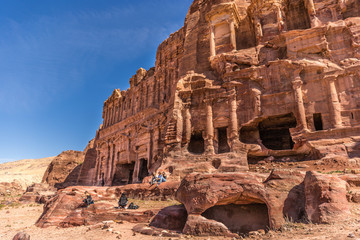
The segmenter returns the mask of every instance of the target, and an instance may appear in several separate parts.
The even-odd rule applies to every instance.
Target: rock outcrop
[[[23,193],[23,188],[20,182],[18,181],[14,181],[10,183],[6,182],[1,182],[0,185],[0,196],[13,196],[18,195]]]
[[[349,215],[349,205],[346,198],[346,182],[337,177],[311,172],[306,173],[293,171],[275,170],[268,176],[256,173],[230,173],[200,174],[196,173],[188,175],[182,182],[176,194],[176,199],[185,205],[188,216],[183,232],[187,234],[205,236],[214,235],[231,236],[235,233],[247,233],[261,229],[278,229],[285,223],[285,216],[292,221],[303,221],[308,219],[317,223],[331,223],[335,218],[344,219]]]
[[[92,225],[103,221],[112,220],[125,220],[130,222],[143,223],[147,223],[161,209],[145,210],[140,209],[133,210],[116,209],[117,203],[121,193],[125,193],[128,198],[163,201],[170,199],[174,199],[179,183],[174,182],[172,183],[163,183],[156,187],[152,187],[148,184],[134,184],[130,186],[116,187],[70,187],[58,191],[57,195],[46,202],[44,206],[44,210],[42,215],[35,224],[39,227],[57,226],[62,227],[67,227],[85,225]],[[85,191],[89,192],[94,200],[94,204],[84,208],[83,203],[84,196]]]
[[[80,170],[82,164],[84,160],[84,153],[79,151],[68,150],[70,151],[65,151],[60,154],[51,162],[46,171],[43,177],[42,183],[46,183],[53,187],[58,188],[63,188],[76,185]]]
[[[306,209],[305,207],[308,219],[314,223],[334,223],[338,221],[342,221],[346,219],[350,212],[350,207],[348,201],[346,197],[348,187],[346,182],[335,176],[324,175],[314,172],[308,172],[306,175],[304,183],[305,183]]]
[[[47,184],[43,183],[39,184],[40,183],[36,183],[26,188],[25,192],[21,197],[19,200],[20,202],[29,203],[34,202],[42,204],[47,202],[50,199],[56,195],[57,190],[53,187],[51,187]]]

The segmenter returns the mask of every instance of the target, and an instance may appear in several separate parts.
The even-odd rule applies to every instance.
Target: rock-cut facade
[[[181,178],[192,172],[234,172],[247,170],[249,165],[269,157],[286,161],[316,159],[332,156],[351,158],[360,157],[360,0],[195,0],[188,11],[183,27],[158,46],[155,67],[148,70],[140,68],[130,80],[130,88],[126,90],[115,89],[103,106],[103,123],[98,130],[92,146],[88,148],[78,181],[79,185],[121,185],[145,181],[150,174],[156,171],[165,171],[171,179]]]

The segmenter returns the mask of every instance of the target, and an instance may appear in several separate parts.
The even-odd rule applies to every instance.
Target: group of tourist
[[[136,205],[134,203],[130,203],[128,207],[128,199],[125,194],[126,193],[122,193],[118,201],[118,207],[115,208],[126,209],[137,209],[140,207]],[[83,199],[84,207],[88,207],[92,204],[94,204],[94,202],[92,199],[91,195],[86,191],[85,192],[85,198]]]
[[[150,184],[151,186],[155,184],[156,182],[158,187],[162,182],[166,182],[167,178],[166,173],[164,172],[156,174],[156,173],[155,171],[152,175],[152,180],[151,178]]]
[[[152,185],[157,184],[156,186],[158,186],[162,183],[167,181],[167,176],[165,172],[159,172],[158,175],[155,171],[152,175],[152,178],[150,182],[151,187]],[[136,209],[140,207],[136,205],[135,204],[131,203],[127,207],[128,201],[128,200],[125,194],[126,193],[122,193],[118,202],[118,207],[116,208],[127,209]],[[83,200],[84,207],[88,207],[92,204],[94,204],[94,202],[90,194],[86,191],[84,192],[85,196]]]

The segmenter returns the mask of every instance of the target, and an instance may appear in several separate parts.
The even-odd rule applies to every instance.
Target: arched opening
[[[274,116],[269,117],[261,121],[258,126],[259,130],[260,139],[262,140],[263,145],[269,149],[276,150],[288,150],[293,148],[294,143],[290,134],[290,128],[296,127],[297,123],[296,119],[293,113],[289,113],[289,114]]]
[[[302,29],[306,29],[311,27],[310,20],[308,13],[308,11],[305,6],[304,0],[289,0],[288,2],[287,0],[287,5],[285,10],[286,20],[287,30]]]
[[[138,179],[139,177],[140,182],[141,181],[146,177],[149,175],[148,170],[148,161],[146,159],[142,158],[141,160],[140,158],[139,174]]]
[[[235,204],[223,205],[218,205],[210,208],[205,211],[202,215],[203,217],[223,223],[231,232],[236,233],[247,233],[261,229],[267,230],[269,226],[269,222],[268,209],[266,204],[255,203],[251,204],[247,204],[239,205]]]
[[[188,151],[192,153],[199,154],[205,153],[204,152],[204,140],[201,132],[194,132],[196,133],[192,134],[190,142],[188,146]]]

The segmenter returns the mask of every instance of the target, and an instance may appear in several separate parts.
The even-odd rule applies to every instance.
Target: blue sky
[[[2,0],[0,12],[0,162],[30,158],[39,158],[57,155],[65,150],[83,150],[89,140],[93,138],[102,121],[101,117],[103,103],[115,88],[127,89],[129,78],[141,67],[147,69],[154,66],[157,46],[173,32],[178,30],[183,24],[187,12],[192,0],[61,0],[56,1],[42,0]]]

